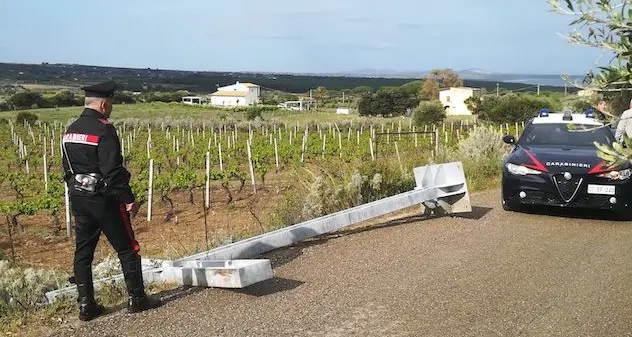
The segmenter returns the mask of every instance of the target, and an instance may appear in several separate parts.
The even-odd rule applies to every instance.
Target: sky
[[[0,62],[20,63],[73,63],[93,65],[207,71],[307,72],[314,73],[349,72],[361,69],[374,69],[394,71],[423,71],[435,68],[469,69],[474,68],[493,72],[549,74],[583,74],[608,58],[600,50],[569,44],[559,33],[566,34],[574,28],[569,25],[573,18],[552,12],[546,0],[396,0],[386,1],[364,0],[326,0],[310,1],[294,0],[238,1],[196,0],[118,0],[100,1],[0,0]]]

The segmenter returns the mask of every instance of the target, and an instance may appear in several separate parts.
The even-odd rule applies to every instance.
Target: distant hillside
[[[331,90],[351,89],[362,86],[367,86],[375,89],[386,86],[398,86],[421,78],[423,76],[393,77],[349,76],[298,74],[247,73],[231,72],[203,72],[174,70],[121,68],[70,64],[18,64],[0,63],[0,81],[6,83],[29,83],[71,86],[76,87],[86,84],[112,79],[120,83],[126,90],[135,91],[166,91],[187,90],[200,93],[206,93],[214,91],[217,87],[235,83],[236,81],[257,83],[264,89],[272,89],[288,92],[303,93],[321,86]],[[464,73],[464,85],[491,90],[496,90],[496,83],[501,81],[500,88],[507,90],[523,89],[532,83],[525,81],[510,81],[513,75],[504,75],[508,80],[499,81],[480,76],[476,78]],[[564,92],[563,82],[561,86],[542,86],[540,90]],[[535,91],[534,87],[523,91]],[[574,91],[571,87],[568,92]]]
[[[462,79],[474,81],[499,82],[521,83],[525,84],[534,85],[555,86],[564,87],[565,83],[560,74],[524,74],[502,73],[488,71],[481,69],[465,69],[457,72]],[[332,74],[338,76],[359,76],[397,78],[420,78],[425,76],[431,71],[396,71],[372,69],[360,69],[353,72]],[[581,80],[584,76],[574,75],[570,77],[575,80]]]

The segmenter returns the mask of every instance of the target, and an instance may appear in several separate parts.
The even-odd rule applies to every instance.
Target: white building
[[[451,87],[448,89],[444,89],[439,92],[439,98],[446,112],[446,115],[472,115],[472,111],[469,110],[465,102],[468,98],[474,96],[475,92],[479,91],[480,89],[471,88],[467,87]]]
[[[248,106],[260,103],[260,86],[250,83],[241,83],[237,81],[236,84],[218,88],[218,90],[210,95],[211,99],[211,105],[218,106]]]
[[[206,104],[207,100],[207,99],[202,97],[196,96],[186,96],[182,97],[182,103],[189,105],[201,105]]]
[[[312,104],[313,106],[316,102],[315,100],[305,99],[300,98],[302,99],[295,101],[288,101],[281,103],[278,104],[277,107],[288,110],[300,111],[307,110],[311,110]]]

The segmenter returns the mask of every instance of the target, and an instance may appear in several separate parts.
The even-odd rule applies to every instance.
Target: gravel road
[[[269,254],[275,266],[275,279],[257,284],[246,290],[196,289],[180,295],[159,309],[131,316],[120,310],[88,323],[78,322],[55,332],[54,336],[97,336],[102,337],[143,336],[503,336],[632,336],[632,223],[607,219],[604,214],[591,215],[586,212],[535,214],[504,212],[500,206],[498,190],[472,195],[473,214],[462,217],[447,217],[424,220],[417,216],[401,216],[395,220],[360,230],[353,230]]]

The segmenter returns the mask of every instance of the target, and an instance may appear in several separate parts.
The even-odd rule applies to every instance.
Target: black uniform
[[[130,216],[126,209],[126,204],[134,202],[135,198],[129,185],[130,173],[123,165],[119,138],[113,125],[100,112],[86,107],[80,117],[69,126],[63,138],[63,165],[76,227],[76,246],[74,262],[74,275],[80,302],[80,318],[87,320],[102,313],[103,308],[95,304],[91,266],[96,246],[102,231],[116,251],[120,260],[130,298],[128,305],[129,311],[140,311],[148,308],[147,302],[151,301],[145,295],[142,276],[141,259],[138,253],[140,248],[130,224]],[[112,97],[115,87],[113,81],[86,88],[87,95],[95,97]],[[158,304],[151,302],[152,307]]]

